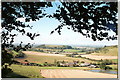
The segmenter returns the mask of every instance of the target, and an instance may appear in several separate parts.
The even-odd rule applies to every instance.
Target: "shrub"
[[[83,61],[81,61],[81,63],[86,63]]]

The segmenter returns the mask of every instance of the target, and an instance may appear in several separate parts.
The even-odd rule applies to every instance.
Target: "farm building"
[[[80,65],[81,67],[90,66],[90,63],[81,63]]]
[[[91,68],[98,68],[98,66],[93,65],[91,65],[87,67]]]

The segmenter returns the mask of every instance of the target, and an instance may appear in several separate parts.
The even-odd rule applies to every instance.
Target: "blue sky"
[[[57,26],[61,23],[58,20],[54,19],[47,18],[43,18],[38,21],[34,21],[34,22],[32,21],[28,23],[25,23],[30,25],[34,27],[31,29],[27,28],[24,30],[29,31],[33,33],[40,33],[40,36],[35,38],[35,40],[30,40],[30,38],[26,36],[24,36],[18,33],[19,34],[15,39],[15,43],[20,43],[22,40],[24,44],[27,43],[25,44],[29,43],[42,44],[55,44],[70,45],[103,45],[101,46],[108,45],[116,45],[118,44],[118,40],[109,41],[105,40],[101,41],[94,41],[90,38],[86,38],[86,37],[81,35],[80,33],[72,31],[73,30],[69,30],[68,31],[67,26],[64,26],[62,30],[61,35],[60,35],[56,32],[54,32],[54,33],[50,35],[50,32],[56,28],[57,28]],[[52,13],[54,10],[55,12],[55,7],[47,9],[47,12]],[[20,18],[22,19],[17,19],[24,22],[24,18]],[[112,30],[110,33],[111,34],[113,34]],[[56,5],[55,3],[54,6]]]
[[[86,37],[81,35],[80,33],[72,31],[73,30],[69,30],[68,31],[67,26],[63,27],[61,34],[60,36],[57,32],[54,32],[54,33],[50,35],[50,32],[55,29],[58,25],[59,23],[60,25],[59,21],[58,21],[54,19],[46,18],[42,18],[44,19],[40,19],[39,21],[27,23],[32,26],[34,27],[31,29],[27,28],[26,31],[29,31],[33,33],[40,33],[40,36],[35,38],[35,40],[30,40],[30,38],[26,36],[24,36],[20,34],[15,38],[15,43],[20,43],[20,41],[23,41],[25,43],[29,43],[27,42],[38,44],[58,44],[69,45],[73,44],[71,45],[117,45],[118,43],[118,41],[117,40],[109,41],[105,40],[101,41],[94,41],[90,38],[86,38]],[[113,34],[112,30],[110,33],[111,34]]]

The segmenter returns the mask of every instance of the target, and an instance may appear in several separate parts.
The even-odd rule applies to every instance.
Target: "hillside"
[[[36,48],[40,48],[49,49],[72,49],[72,47],[67,45],[38,45],[40,46],[36,46]]]
[[[114,46],[106,46],[102,48],[97,48],[95,52],[92,54],[94,55],[107,56],[118,56],[118,46],[116,45]]]

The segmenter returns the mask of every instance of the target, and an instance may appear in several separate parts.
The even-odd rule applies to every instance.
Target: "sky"
[[[86,37],[81,35],[80,33],[72,31],[73,30],[68,30],[67,27],[69,26],[64,26],[62,30],[61,31],[61,35],[58,34],[57,31],[50,35],[50,32],[54,30],[56,28],[57,28],[60,23],[58,20],[54,19],[47,18],[43,18],[37,21],[32,21],[28,23],[25,23],[30,25],[34,27],[31,29],[27,28],[24,30],[34,33],[40,33],[40,36],[35,38],[35,40],[30,40],[30,38],[24,35],[24,36],[18,33],[18,35],[15,39],[15,43],[20,43],[21,41],[25,44],[29,43],[42,44],[53,44],[68,45],[93,45],[98,46],[96,45],[100,46],[111,45],[116,45],[118,44],[118,40],[115,40],[111,41],[113,40],[107,41],[108,40],[98,41],[94,41],[90,38],[86,38]],[[50,8],[46,10],[50,13],[52,13],[52,11],[55,11],[55,8]],[[24,22],[24,18],[19,18],[21,19],[17,19],[19,20],[23,22]],[[110,33],[111,34],[113,34],[112,30]],[[55,3],[54,6],[56,5]]]

